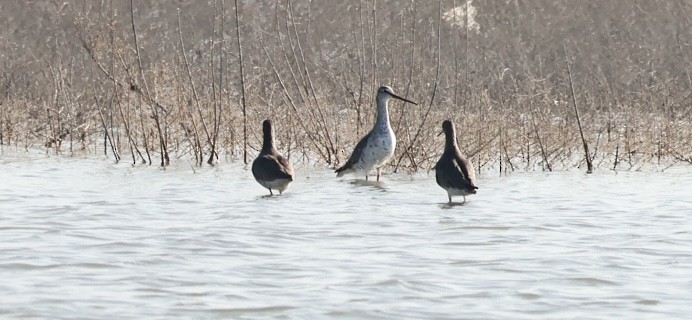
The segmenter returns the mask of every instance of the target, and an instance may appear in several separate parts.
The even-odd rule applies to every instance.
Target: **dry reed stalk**
[[[408,99],[413,81],[414,63],[416,40],[415,34],[416,28],[416,2],[413,0],[411,2],[411,13],[412,17],[411,22],[411,45],[410,58],[407,76],[407,83],[404,90],[404,98]],[[401,108],[399,111],[399,116],[395,124],[396,132],[400,132],[404,117],[409,114],[407,108]],[[404,126],[408,140],[411,140],[410,126]],[[401,163],[401,156],[395,165],[394,172],[397,172]],[[410,153],[408,155],[410,161],[413,163]],[[408,152],[404,152],[405,155]],[[403,38],[403,31],[402,36]]]
[[[216,155],[216,144],[215,140],[216,134],[215,129],[219,114],[218,112],[219,100],[217,93],[217,86],[215,72],[215,53],[214,49],[216,45],[216,39],[217,33],[216,26],[216,22],[218,14],[218,9],[217,7],[218,1],[214,0],[213,5],[213,11],[214,15],[212,21],[211,39],[209,45],[209,53],[210,57],[209,70],[212,93],[212,103],[213,111],[212,126],[212,133],[209,139],[210,148],[209,157],[206,164],[213,165],[214,163],[214,159]]]
[[[221,126],[223,98],[224,87],[225,63],[225,51],[224,47],[225,43],[225,0],[221,0],[221,10],[220,8],[221,22],[220,29],[221,39],[219,49],[219,88],[218,99],[215,91],[214,95],[215,99],[214,110],[214,133],[212,141],[212,150],[207,164],[213,164],[214,156],[217,162],[218,160],[218,146],[220,126]]]
[[[194,105],[198,115],[204,133],[207,140],[206,140],[209,145],[213,145],[212,139],[202,111],[199,95],[198,95],[191,71],[183,41],[182,34],[182,28],[180,22],[180,13],[178,16],[178,22],[179,38],[180,46],[186,73],[191,88]],[[199,152],[199,156],[197,159],[197,165],[201,165],[203,162],[204,147],[198,141]],[[194,120],[192,114],[189,115],[194,124]],[[197,127],[195,124],[195,132]]]
[[[357,54],[359,69],[359,82],[358,99],[356,107],[356,114],[357,118],[356,125],[356,135],[361,137],[362,123],[362,108],[364,92],[365,72],[365,40],[362,9],[364,5],[363,0],[359,0],[358,11],[359,20],[360,40],[359,46],[355,46],[360,49]]]
[[[569,59],[567,53],[566,48],[563,47],[565,51],[566,67],[567,67],[569,83],[571,94],[572,103],[574,110],[579,131],[581,138],[582,144],[584,149],[585,159],[587,166],[587,173],[593,173],[593,165],[589,151],[588,143],[586,141],[581,123],[579,112],[577,104],[572,75]]]
[[[138,66],[140,80],[144,87],[143,96],[147,97],[147,100],[152,101],[156,101],[152,97],[145,77],[139,47],[135,21],[134,8],[134,0],[130,0],[130,11],[132,32],[135,49],[135,53]],[[159,109],[160,105],[158,103],[150,104],[156,126],[158,131],[159,145],[161,156],[161,166],[164,167],[168,165],[170,161],[160,118]]]
[[[319,132],[321,125],[317,122],[320,117],[316,116],[315,109],[312,105],[312,101],[309,96],[303,74],[299,69],[297,73],[291,64],[296,64],[300,70],[300,61],[296,49],[296,45],[293,41],[291,34],[291,28],[289,23],[291,19],[290,2],[286,2],[290,5],[286,7],[285,18],[285,28],[287,33],[286,37],[288,40],[288,46],[283,42],[278,23],[276,31],[282,51],[284,60],[291,79],[297,95],[300,99],[299,103],[306,105],[303,109],[307,111],[307,118],[310,122],[311,127],[316,128]],[[328,162],[331,157],[330,151],[327,145],[320,139],[319,141],[320,145],[325,150],[320,150],[321,157]],[[290,94],[287,87],[284,87],[284,92],[288,97]],[[296,106],[295,102],[291,99],[291,105]],[[314,137],[319,137],[318,134],[310,133]],[[277,73],[279,71],[274,67]],[[296,112],[299,108],[295,108]]]
[[[297,118],[298,122],[304,131],[308,136],[308,138],[313,145],[317,150],[322,159],[326,159],[328,157],[322,153],[322,147],[318,143],[319,140],[308,129],[299,112],[281,76],[273,62],[266,48],[263,44],[263,40],[260,39],[267,59],[272,67],[275,76],[280,84],[285,96],[289,103],[293,111]]]
[[[109,132],[104,115],[103,116],[102,108],[96,95],[94,95],[94,101],[97,108],[100,120],[102,125],[104,129],[104,155],[107,155],[107,144],[109,145],[113,154],[116,164],[120,160],[120,156],[116,146],[112,138],[113,136],[113,131]],[[111,128],[112,131],[112,125]]]
[[[433,85],[430,101],[426,110],[413,138],[405,149],[404,153],[400,156],[395,167],[398,167],[405,155],[408,154],[410,159],[414,160],[412,164],[413,168],[417,170],[418,166],[415,161],[415,157],[409,154],[414,146],[418,141],[421,133],[425,125],[427,125],[427,121],[433,106],[437,92],[438,86],[440,79],[441,53],[441,35],[442,13],[442,0],[438,0],[438,5],[437,47],[437,57],[436,70]]]
[[[686,163],[692,153],[689,125],[692,78],[688,67],[689,57],[685,28],[691,6],[638,4],[650,12],[644,20],[638,12],[627,27],[629,39],[619,35],[624,25],[617,21],[605,24],[590,19],[593,13],[577,2],[559,1],[548,7],[538,4],[547,14],[539,18],[516,4],[502,7],[486,2],[477,8],[468,2],[452,1],[451,23],[439,22],[440,4],[411,1],[401,12],[376,11],[393,3],[388,0],[358,2],[359,6],[298,1],[278,1],[274,12],[247,3],[241,12],[255,28],[236,28],[244,74],[226,71],[225,50],[237,50],[235,42],[224,48],[224,3],[214,0],[213,5],[182,6],[190,20],[190,38],[184,38],[189,61],[185,70],[177,44],[181,31],[164,26],[175,25],[175,8],[166,3],[155,4],[156,16],[139,7],[135,18],[132,2],[109,2],[100,7],[85,1],[76,21],[79,39],[88,56],[86,62],[70,49],[70,35],[55,27],[58,33],[50,35],[57,50],[32,51],[33,60],[14,48],[0,58],[4,72],[0,74],[0,144],[14,143],[28,148],[50,140],[50,150],[64,154],[81,140],[84,147],[99,143],[103,129],[104,150],[116,148],[118,153],[150,159],[160,153],[163,144],[176,158],[194,156],[198,164],[218,160],[218,153],[252,152],[258,136],[248,131],[267,113],[288,125],[275,132],[292,151],[302,155],[303,162],[336,163],[342,154],[336,153],[360,137],[374,109],[370,107],[374,90],[381,78],[412,96],[434,95],[435,107],[426,112],[431,105],[398,110],[393,123],[402,146],[396,153],[396,169],[411,170],[427,166],[436,154],[435,123],[449,117],[461,125],[459,136],[478,163],[478,171],[510,170],[557,170],[584,165],[586,154],[594,168],[603,167],[636,170],[652,163],[657,169],[673,163]],[[590,53],[575,64],[558,59],[568,45]],[[614,15],[634,9],[631,4],[603,5],[602,11]],[[483,13],[482,37],[472,27],[472,9]],[[669,40],[658,25],[672,18],[678,24]],[[246,104],[236,117],[225,101],[244,98]],[[550,13],[569,9],[576,13],[556,24]],[[188,105],[189,83],[194,83],[197,99]],[[594,33],[605,40],[596,47],[587,43]],[[244,120],[246,139],[236,138],[235,127],[239,133]],[[578,86],[587,88],[576,108]],[[503,35],[496,26],[508,24],[510,32]],[[105,78],[94,77],[89,68],[97,69]],[[243,87],[227,88],[240,78]],[[569,91],[560,90],[568,85],[570,73],[573,77]],[[210,11],[215,16],[209,29],[208,20]],[[98,97],[100,108],[94,107],[93,97]],[[439,38],[450,40],[439,47]],[[576,115],[578,132],[571,121]],[[88,121],[99,124],[89,130]],[[0,49],[15,47],[2,43]],[[262,37],[263,43],[250,40]],[[25,39],[45,38],[39,35]]]
[[[153,163],[151,156],[147,133],[146,134],[146,129],[144,123],[144,114],[142,110],[138,110],[139,118],[140,122],[139,122],[142,132],[142,137],[143,143],[147,157],[147,163],[150,165],[154,164]]]
[[[297,50],[300,50],[300,42],[295,24],[291,2],[290,0],[286,0],[285,21],[286,38],[288,39],[288,46],[291,58],[291,62],[295,63],[297,71],[294,72],[294,77],[297,76],[294,80],[297,88],[301,95],[303,100],[309,100],[309,94],[304,73],[301,70],[301,64],[305,60],[300,58]],[[293,41],[295,36],[295,42]]]
[[[329,131],[329,127],[320,103],[315,91],[314,85],[307,66],[307,62],[305,56],[298,33],[290,0],[287,0],[287,8],[293,29],[294,36],[296,40],[296,45],[291,47],[297,47],[303,68],[304,78],[301,74],[304,89],[307,95],[312,97],[318,115],[317,128],[318,130],[322,130],[327,143],[325,146],[327,156],[326,161],[329,165],[332,161],[332,155],[336,155],[336,150]],[[294,57],[297,59],[295,50],[293,50]]]
[[[117,103],[119,114],[122,120],[122,123],[125,129],[126,137],[128,141],[128,144],[130,148],[130,153],[133,161],[133,165],[135,165],[137,161],[136,160],[136,155],[139,155],[142,160],[146,163],[146,161],[141,153],[138,148],[136,142],[133,138],[131,126],[127,116],[125,116],[122,105],[121,99],[117,98]],[[118,92],[115,92],[116,97]]]
[[[533,127],[534,133],[538,142],[542,158],[544,163],[548,170],[548,171],[552,171],[552,166],[550,162],[546,153],[546,148],[545,148],[535,119],[536,117],[536,113],[534,110],[533,94],[529,98],[531,114],[531,119]]]
[[[240,32],[240,25],[238,9],[238,0],[234,0],[234,9],[236,25],[236,37],[238,49],[238,57],[239,73],[241,88],[241,104],[243,120],[243,160],[244,164],[248,164],[248,157],[247,148],[248,144],[247,135],[247,117],[246,94],[245,74],[243,65],[244,65]]]
[[[377,50],[377,34],[378,30],[377,21],[377,0],[373,0],[372,5],[372,17],[371,30],[372,34],[371,47],[371,85],[370,92],[374,92],[378,89],[377,78],[378,71]]]
[[[4,132],[5,130],[6,122],[6,112],[3,103],[0,103],[0,146],[6,145]],[[6,143],[9,144],[9,141]]]

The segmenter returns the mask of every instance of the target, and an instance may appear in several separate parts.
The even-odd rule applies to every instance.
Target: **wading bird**
[[[293,181],[294,177],[294,169],[290,162],[275,149],[274,144],[272,122],[269,118],[263,121],[263,145],[261,151],[258,156],[253,162],[252,167],[252,173],[257,182],[270,191],[270,195],[273,195],[272,189],[278,190],[280,194],[287,189],[289,183]]]
[[[396,137],[391,127],[388,112],[388,106],[389,100],[393,98],[416,105],[416,103],[396,95],[390,86],[381,86],[378,90],[376,98],[377,106],[377,118],[373,129],[358,142],[347,162],[341,167],[335,170],[338,178],[348,173],[353,173],[357,175],[365,174],[365,179],[368,180],[368,173],[373,169],[377,169],[377,181],[379,181],[381,167],[389,161],[393,155],[396,147]]]
[[[466,202],[465,195],[476,194],[476,184],[475,173],[471,163],[462,155],[458,147],[454,124],[449,120],[445,120],[442,124],[443,132],[446,136],[444,152],[435,166],[437,184],[448,192],[449,203],[452,203],[452,196],[458,196],[460,195],[464,197],[464,203]]]

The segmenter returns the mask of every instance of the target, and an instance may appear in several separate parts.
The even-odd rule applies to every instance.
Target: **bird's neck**
[[[265,132],[263,139],[263,144],[262,148],[261,153],[270,153],[274,148],[274,140],[272,135],[270,134],[266,134]]]
[[[388,110],[388,99],[382,99],[377,101],[377,105],[378,107],[377,112],[376,127],[380,128],[383,127],[387,128],[391,126],[390,125]]]
[[[445,150],[448,151],[452,151],[454,152],[458,147],[456,136],[454,132],[447,134],[446,135],[446,140],[445,144],[446,146]]]

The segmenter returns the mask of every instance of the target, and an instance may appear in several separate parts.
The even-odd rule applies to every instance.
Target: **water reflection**
[[[453,209],[457,207],[465,206],[468,202],[469,201],[456,202],[452,201],[454,202],[449,202],[441,203],[439,204],[440,208],[445,209]]]
[[[170,167],[166,171],[146,166],[135,167],[88,159],[45,159],[25,162],[0,162],[0,269],[3,318],[109,318],[113,314],[132,319],[209,318],[364,319],[457,319],[462,309],[465,317],[486,319],[527,318],[582,318],[604,313],[614,318],[636,318],[640,315],[664,318],[686,318],[691,312],[692,255],[689,251],[692,204],[692,170],[686,168],[661,172],[596,173],[588,176],[578,172],[516,174],[498,178],[486,173],[478,179],[484,190],[462,202],[447,203],[446,192],[437,186],[433,175],[387,175],[384,182],[334,178],[332,171],[304,167],[285,194],[270,197],[246,168],[229,164],[210,168]]]
[[[385,183],[381,181],[372,180],[358,179],[354,179],[356,180],[351,180],[349,183],[354,186],[365,187],[371,187],[379,190],[386,191]]]

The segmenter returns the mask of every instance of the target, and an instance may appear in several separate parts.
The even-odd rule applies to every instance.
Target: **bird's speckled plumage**
[[[340,177],[347,173],[354,173],[357,175],[365,175],[366,181],[368,178],[368,174],[372,169],[377,169],[377,181],[379,181],[381,167],[389,161],[394,154],[396,146],[396,138],[390,124],[388,109],[388,103],[391,98],[398,99],[409,103],[416,104],[416,103],[398,96],[393,91],[391,87],[387,86],[383,86],[378,89],[376,98],[377,106],[377,119],[372,130],[361,139],[355,147],[348,161],[341,167],[336,169],[337,177]]]
[[[448,192],[448,197],[450,204],[452,201],[452,196],[456,196],[460,195],[464,197],[464,202],[466,201],[465,196],[476,193],[477,188],[474,169],[472,165],[461,153],[458,147],[454,125],[450,120],[445,120],[442,125],[443,131],[446,137],[444,152],[435,166],[437,184]]]
[[[272,124],[272,120],[266,119],[263,123],[263,146],[261,151],[257,158],[253,161],[252,168],[252,172],[257,182],[269,190],[271,195],[273,195],[272,189],[278,190],[280,194],[287,189],[289,184],[294,180],[294,169],[290,162],[284,157],[274,148],[274,144]]]

